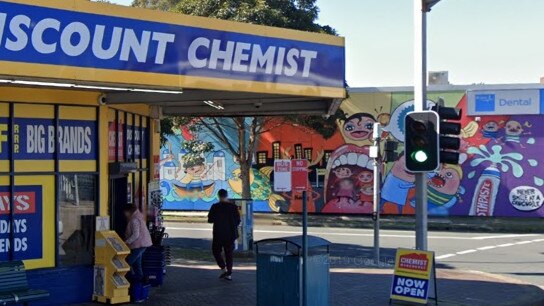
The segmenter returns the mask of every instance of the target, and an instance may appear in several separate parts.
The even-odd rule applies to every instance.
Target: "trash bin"
[[[262,306],[271,305],[302,305],[302,262],[303,258],[302,241],[302,236],[287,237],[261,240],[255,243],[255,250],[257,258],[257,305]],[[329,267],[329,248],[330,242],[319,237],[308,236],[307,283],[307,305],[317,306],[322,305],[329,305],[330,288]]]

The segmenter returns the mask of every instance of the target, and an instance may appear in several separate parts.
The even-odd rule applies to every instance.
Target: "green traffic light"
[[[416,160],[417,162],[422,163],[428,160],[428,156],[426,152],[422,150],[417,150],[419,151],[414,152],[412,156],[412,158]]]

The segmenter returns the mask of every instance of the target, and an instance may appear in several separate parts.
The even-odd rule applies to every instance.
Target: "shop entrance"
[[[127,222],[125,218],[123,213],[123,209],[127,203],[127,194],[128,176],[123,175],[121,176],[115,176],[110,178],[109,187],[109,194],[110,196],[109,205],[111,220],[112,229],[118,233],[120,237],[124,237]]]

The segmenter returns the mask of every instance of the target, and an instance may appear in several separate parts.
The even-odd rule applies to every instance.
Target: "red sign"
[[[114,122],[110,122],[109,125],[109,154],[108,152],[109,157],[109,161],[116,161],[116,147],[117,149],[119,162],[124,160],[124,142],[123,138],[124,136],[123,129],[124,127],[122,123],[117,124],[117,130]]]
[[[19,192],[15,192],[14,201],[15,199],[15,214],[24,214],[35,213],[36,209],[35,204],[36,197],[35,192],[31,191],[23,191]],[[0,192],[0,214],[9,214],[10,210],[10,203],[12,198],[8,192]]]
[[[410,270],[423,271],[427,271],[429,262],[428,261],[426,254],[422,254],[412,253],[411,254],[407,254],[403,255],[400,256],[399,268]]]
[[[304,159],[296,159],[291,161],[291,165],[292,185],[293,190],[302,191],[306,191],[308,188],[308,160]]]

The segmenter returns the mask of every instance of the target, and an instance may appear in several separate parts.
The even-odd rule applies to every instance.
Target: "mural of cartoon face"
[[[361,184],[361,185],[365,185],[369,184],[373,182],[373,172],[364,170],[360,172],[358,176],[358,179]]]
[[[360,192],[365,195],[370,196],[372,196],[374,194],[374,190],[372,185],[368,185],[366,186],[362,188],[361,188]]]
[[[522,126],[520,122],[513,120],[511,120],[507,122],[505,126],[505,131],[506,135],[517,136],[521,135],[524,131],[523,127]]]
[[[373,126],[376,120],[373,116],[367,113],[357,113],[347,118],[342,128],[342,133],[345,138],[350,140],[357,141],[362,141],[371,139],[373,131]]]
[[[439,171],[434,173],[428,181],[428,186],[433,189],[437,190],[441,193],[449,195],[454,195],[458,192],[461,181],[461,176],[459,172],[461,170],[454,169],[455,166],[444,165]]]
[[[484,131],[489,132],[497,132],[499,129],[499,124],[495,121],[489,121],[482,126],[482,127]]]
[[[346,167],[340,167],[333,170],[334,173],[338,179],[348,178],[352,176],[352,172],[350,168]]]
[[[206,168],[204,164],[199,164],[185,169],[185,172],[189,175],[193,176],[194,177],[199,177],[204,173],[205,169]]]
[[[390,171],[394,176],[406,182],[414,182],[415,180],[415,175],[409,172],[405,169],[405,159],[403,155],[398,159],[398,160],[394,162],[392,167]]]

